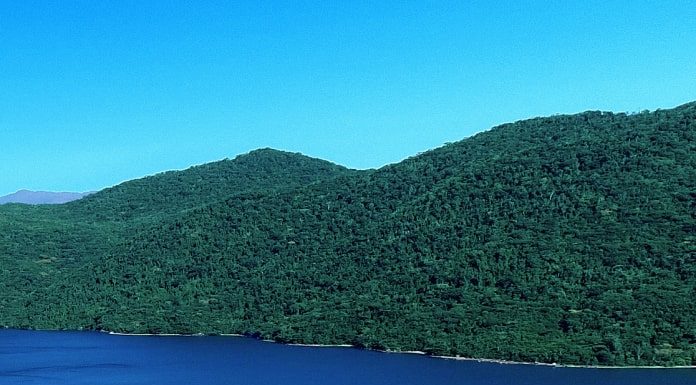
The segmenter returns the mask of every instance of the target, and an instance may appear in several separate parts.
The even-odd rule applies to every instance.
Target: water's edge
[[[672,366],[603,366],[581,365],[537,362],[514,361],[506,360],[482,358],[455,356],[432,355],[422,351],[379,350],[360,347],[348,344],[315,344],[289,343],[267,339],[263,339],[262,342],[274,343],[293,346],[339,348],[347,348],[393,354],[408,354],[421,355],[439,359],[480,362],[507,365],[527,365],[544,366],[562,368],[578,368],[601,369],[696,369],[696,365]],[[133,333],[122,333],[103,330],[97,331],[111,335],[128,336],[147,336],[162,337],[173,336],[196,337],[215,336],[245,338],[255,338],[242,334],[217,334],[209,335],[201,333],[191,334],[179,334],[165,333],[161,334]]]
[[[126,333],[102,330],[50,329],[26,329],[2,327],[3,329],[12,330],[21,330],[47,332],[96,332],[110,335],[119,336],[170,337],[210,337],[214,336],[257,339],[265,342],[292,346],[338,348],[346,348],[392,354],[406,354],[421,355],[439,359],[499,364],[504,365],[528,365],[561,368],[609,369],[692,369],[696,370],[696,365],[662,366],[604,366],[582,365],[538,362],[515,361],[496,359],[455,356],[434,355],[421,351],[380,350],[361,347],[348,344],[317,344],[291,343],[267,339],[259,339],[252,336],[241,334],[210,334],[200,333],[188,334],[166,333],[152,334],[154,333]]]

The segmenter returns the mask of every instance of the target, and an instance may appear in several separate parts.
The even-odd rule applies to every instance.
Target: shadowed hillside
[[[595,365],[696,365],[696,165],[696,103],[673,109],[632,115],[595,112],[534,119],[508,124],[378,170],[356,171],[299,155],[263,149],[234,159],[128,182],[66,205],[47,207],[3,206],[0,210],[0,289],[4,294],[0,323],[12,327],[105,329],[126,332],[243,333],[283,341],[314,343],[346,343],[378,349],[421,350],[434,354]]]

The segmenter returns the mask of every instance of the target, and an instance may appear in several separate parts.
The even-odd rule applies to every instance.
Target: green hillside
[[[0,291],[0,325],[25,328],[100,329],[127,332],[242,333],[282,341],[313,343],[347,343],[376,349],[421,350],[432,354],[593,365],[696,365],[696,102],[668,110],[630,115],[596,112],[533,119],[505,125],[377,170],[355,171],[304,156],[263,149],[237,158],[129,182],[62,206],[0,206]]]
[[[267,192],[274,190],[303,186],[324,179],[351,173],[348,169],[323,160],[313,159],[302,155],[266,149],[261,149],[239,156],[233,160],[224,160],[193,167],[183,171],[171,171],[140,179],[129,181],[89,196],[79,201],[65,205],[67,210],[78,219],[88,218],[111,221],[160,217],[199,206],[213,203],[237,195],[256,191]]]

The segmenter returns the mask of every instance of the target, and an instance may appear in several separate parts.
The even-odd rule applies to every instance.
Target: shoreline
[[[247,338],[269,343],[273,343],[290,346],[324,348],[350,348],[388,354],[408,354],[419,355],[438,359],[498,364],[501,365],[526,365],[543,366],[553,368],[599,369],[687,369],[696,370],[696,365],[660,366],[656,365],[606,366],[601,366],[537,362],[514,361],[499,359],[456,356],[433,355],[422,351],[413,350],[409,351],[389,350],[379,350],[360,347],[348,344],[312,344],[283,342],[267,339],[260,339],[248,335],[232,333],[211,334],[199,333],[190,334],[170,333],[130,333],[116,332],[105,330],[75,330],[53,329],[17,329],[0,326],[0,329],[48,332],[58,332],[62,331],[67,332],[92,332],[101,333],[114,336],[132,337],[210,337],[214,336],[225,337]]]
[[[553,363],[535,362],[513,361],[497,359],[475,358],[455,356],[431,356],[436,358],[461,361],[472,361],[484,363],[492,363],[504,365],[526,365],[545,366],[555,368],[565,368],[588,369],[696,369],[696,366],[683,365],[675,366],[639,366],[634,365],[628,366],[618,366],[614,365],[610,366],[596,366],[588,365],[566,364]]]
[[[438,359],[498,364],[501,365],[525,365],[544,366],[554,368],[598,369],[692,369],[696,370],[696,365],[664,366],[600,366],[568,364],[536,362],[512,361],[500,359],[480,358],[456,356],[432,355],[422,351],[378,350],[358,347],[348,344],[322,344],[288,343],[265,339],[259,341],[290,346],[324,348],[350,348],[390,354],[404,354],[421,355]],[[211,336],[232,337],[258,339],[253,337],[241,334],[214,334],[210,335],[202,333],[188,334],[165,333],[159,334],[135,333],[122,333],[103,330],[97,332],[118,336],[143,336],[166,337],[176,336],[185,337],[202,337]]]

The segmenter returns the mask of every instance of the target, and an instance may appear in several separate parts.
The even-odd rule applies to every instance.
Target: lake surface
[[[91,332],[56,332],[0,330],[0,384],[80,385],[121,384],[175,385],[260,384],[306,385],[317,384],[371,384],[425,385],[430,384],[487,385],[498,384],[515,385],[599,384],[614,385],[696,385],[696,369],[595,369],[559,368],[529,365],[517,365],[448,360],[410,354],[390,354],[348,348],[291,346],[238,337],[178,337],[122,336]]]

